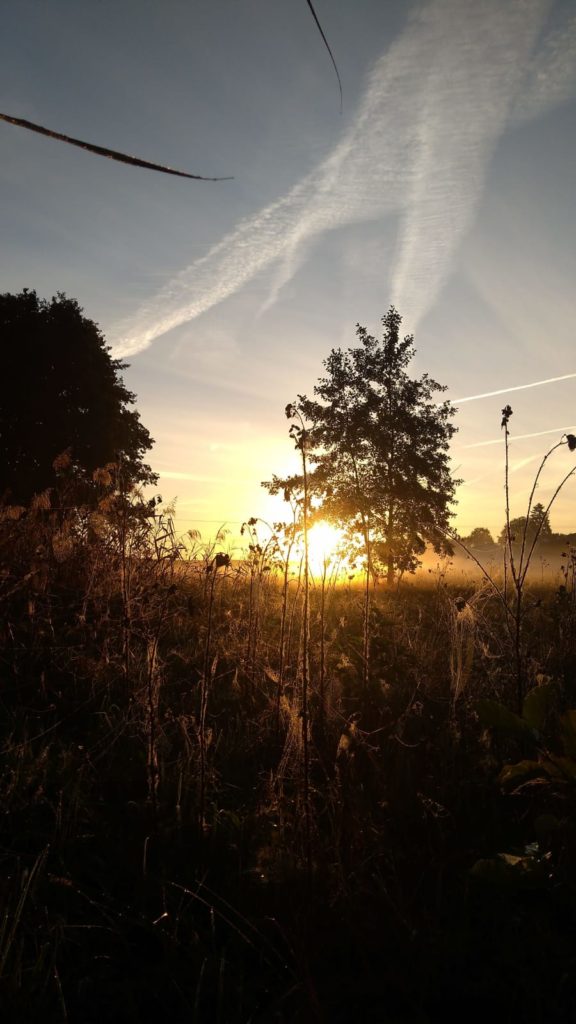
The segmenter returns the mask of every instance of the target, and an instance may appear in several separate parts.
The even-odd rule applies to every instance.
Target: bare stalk
[[[540,536],[542,528],[548,514],[558,495],[570,477],[576,473],[576,467],[573,467],[565,476],[560,483],[553,494],[547,506],[539,524],[526,559],[526,564],[523,571],[522,579],[522,583],[524,582],[536,544]]]
[[[513,410],[507,404],[502,411],[502,426],[504,430],[505,454],[505,489],[506,539],[504,557],[504,581],[502,590],[472,551],[458,537],[452,536],[453,540],[461,546],[480,569],[483,575],[500,601],[505,612],[505,620],[513,651],[518,713],[522,710],[524,695],[523,608],[524,591],[527,575],[536,546],[549,512],[565,484],[576,472],[575,466],[565,475],[556,488],[538,524],[528,549],[528,529],[533,500],[541,475],[550,456],[561,446],[568,445],[571,451],[576,449],[576,436],[566,435],[545,454],[537,470],[529,496],[527,514],[523,525],[521,547],[518,563],[515,562],[511,525],[509,475],[509,434],[508,423]],[[514,601],[511,609],[508,593],[508,563],[514,590]]]
[[[518,573],[522,577],[524,556],[527,538],[527,534],[532,504],[537,486],[542,472],[548,459],[556,449],[565,443],[562,439],[546,453],[541,461],[534,479],[528,502],[526,517],[523,531],[522,542]],[[524,578],[528,567],[535,544],[534,542],[531,548],[526,561],[526,567],[524,571]],[[545,514],[538,527],[536,539],[539,537],[545,518]]]
[[[319,698],[320,712],[319,721],[321,732],[324,730],[326,710],[325,705],[325,618],[326,596],[326,582],[328,563],[328,559],[324,557],[321,584],[320,607],[320,654],[319,677]]]
[[[158,701],[159,687],[158,648],[165,619],[170,589],[166,589],[154,635],[149,638],[147,649],[147,681],[146,685],[148,726],[148,751],[147,762],[148,784],[148,797],[152,810],[153,818],[156,823],[158,805],[157,804],[159,777],[159,765],[157,739],[158,729]]]
[[[286,649],[286,630],[288,606],[289,574],[290,560],[295,538],[296,529],[295,512],[294,519],[289,536],[289,542],[284,555],[283,564],[282,595],[279,647],[279,661],[276,706],[276,731],[279,732],[280,724],[280,718],[281,698],[283,693]]]
[[[363,495],[361,488],[357,462],[353,448],[350,447],[348,453],[352,463],[356,492],[357,503],[360,511],[366,556],[366,576],[364,592],[363,621],[363,675],[362,679],[364,695],[367,689],[370,673],[370,606],[371,600],[370,581],[373,574],[370,532],[370,526],[365,512]],[[350,426],[348,408],[346,408],[346,423],[349,432]]]
[[[303,615],[302,630],[301,708],[303,759],[303,789],[305,841],[307,872],[311,874],[312,861],[311,854],[310,770],[309,719],[309,655],[310,621],[309,593],[310,589],[308,521],[309,517],[309,487],[307,457],[308,434],[301,414],[297,407],[287,406],[287,415],[292,419],[298,418],[300,425],[293,423],[290,432],[301,455],[303,478],[303,509],[302,513],[303,527],[304,569]]]
[[[206,769],[207,765],[206,720],[209,686],[211,640],[214,594],[217,569],[216,558],[207,569],[211,572],[208,594],[208,610],[203,662],[203,667],[200,684],[199,731],[200,769],[199,818],[201,827],[205,826],[206,820],[205,816],[206,804]]]
[[[302,704],[303,774],[306,860],[309,876],[311,871],[310,773],[309,726],[308,690],[309,684],[309,642],[310,624],[309,591],[310,584],[309,575],[308,511],[308,477],[306,455],[307,434],[302,423],[301,446],[304,489],[303,522],[304,552],[304,595],[302,661]]]

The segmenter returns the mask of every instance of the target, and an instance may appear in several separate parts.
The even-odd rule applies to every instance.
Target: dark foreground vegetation
[[[25,505],[6,504],[0,512],[2,757],[0,999],[4,1021],[81,1022],[331,1022],[568,1021],[576,1018],[576,711],[576,609],[571,562],[560,590],[527,588],[523,605],[523,715],[516,714],[517,665],[501,602],[488,587],[451,589],[440,574],[428,585],[373,593],[366,622],[363,589],[314,580],[306,624],[304,580],[279,566],[256,544],[242,566],[215,550],[186,561],[158,507],[118,492],[112,466],[95,473],[98,498],[83,506],[73,470],[63,460],[57,488]]]

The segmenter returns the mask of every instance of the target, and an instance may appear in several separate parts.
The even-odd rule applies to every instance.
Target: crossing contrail
[[[459,405],[468,402],[506,394],[513,392],[537,387],[569,379],[576,378],[576,372],[519,385],[455,399],[454,398],[453,403]]]
[[[553,428],[547,430],[524,434],[525,435],[514,435],[510,440],[514,441],[537,437],[552,434],[561,434],[570,431],[576,430],[576,425],[564,425],[564,426]],[[493,440],[477,442],[471,444],[463,445],[462,449],[471,449],[500,444],[504,443],[504,436]]]
[[[557,41],[534,67],[531,62],[551,7],[548,0],[428,0],[409,20],[404,30],[373,67],[356,115],[326,158],[279,199],[237,224],[223,239],[170,280],[142,306],[108,332],[115,356],[129,356],[144,350],[160,335],[196,318],[238,292],[259,273],[272,270],[268,307],[305,261],[316,238],[348,225],[381,221],[393,213],[399,216],[397,251],[389,287],[393,301],[413,329],[432,304],[451,273],[457,249],[474,220],[492,155],[507,126],[573,93],[570,54]],[[527,82],[531,82],[530,100],[517,109]]]

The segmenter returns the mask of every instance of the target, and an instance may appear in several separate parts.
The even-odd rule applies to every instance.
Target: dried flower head
[[[96,468],[93,473],[93,478],[94,482],[104,487],[110,487],[113,482],[112,477],[108,469],[104,468]]]
[[[0,509],[0,521],[5,520],[18,520],[23,516],[26,511],[26,507],[13,505],[14,506],[6,506]]]
[[[56,473],[64,472],[66,470],[71,466],[72,461],[71,452],[71,448],[68,448],[57,455],[52,464]]]
[[[572,451],[576,450],[576,436],[572,434],[567,434],[566,439],[568,446],[569,450]]]
[[[502,416],[501,427],[507,426],[510,418],[513,413],[512,407],[508,404],[502,409]]]
[[[37,510],[48,510],[51,508],[50,489],[47,489],[40,493],[35,495],[34,496],[31,501],[31,508]]]

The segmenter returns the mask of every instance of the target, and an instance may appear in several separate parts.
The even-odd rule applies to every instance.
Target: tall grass
[[[502,585],[497,579],[456,533],[451,534],[451,539],[455,540],[475,563],[500,602],[504,615],[504,622],[510,641],[514,663],[517,711],[521,713],[528,686],[526,675],[526,653],[524,640],[525,620],[525,600],[528,574],[542,529],[559,495],[566,484],[576,474],[576,466],[572,466],[557,483],[534,531],[533,536],[529,538],[529,530],[536,491],[547,463],[551,456],[560,449],[564,448],[571,452],[576,450],[576,436],[564,434],[543,456],[535,474],[524,519],[520,539],[513,535],[512,526],[510,483],[510,419],[513,414],[512,408],[507,404],[502,411],[501,426],[504,432],[505,459],[504,466],[505,518],[505,538]]]
[[[100,472],[97,508],[83,504],[81,485],[69,473],[29,507],[0,508],[2,708],[0,1000],[9,1019],[213,1021],[348,1019],[438,1020],[474,1005],[479,984],[499,993],[503,1017],[533,1021],[539,990],[551,993],[543,1020],[561,1021],[572,955],[548,898],[570,919],[576,884],[571,856],[574,817],[567,713],[575,700],[574,559],[565,551],[560,587],[536,590],[523,575],[524,679],[551,688],[537,743],[558,771],[547,811],[537,786],[509,800],[497,784],[499,770],[540,757],[527,727],[506,716],[518,697],[508,605],[490,583],[452,586],[443,570],[428,584],[381,592],[371,587],[367,619],[365,581],[338,583],[325,568],[314,578],[305,549],[300,566],[291,563],[299,531],[308,538],[308,502],[284,530],[249,520],[247,556],[235,560],[223,549],[226,537],[206,546],[197,534],[185,548],[161,506],[123,488],[113,466]],[[507,878],[506,896],[474,866],[500,854],[523,861],[539,897],[526,900],[521,877]],[[507,989],[497,964],[506,954],[520,982]],[[551,955],[534,960],[532,951],[543,933]],[[535,822],[544,812],[558,820],[539,832]],[[296,435],[306,471],[305,434]],[[538,550],[527,547],[515,571]],[[496,952],[486,957],[487,934]]]

